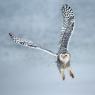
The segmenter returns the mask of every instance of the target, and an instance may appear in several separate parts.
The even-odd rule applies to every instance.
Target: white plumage
[[[13,33],[9,33],[10,36],[15,43],[22,45],[27,47],[32,48],[38,49],[48,53],[56,57],[57,59],[57,65],[62,78],[64,81],[65,77],[64,71],[67,67],[68,68],[70,76],[73,78],[74,78],[74,75],[70,65],[70,60],[71,56],[70,53],[68,53],[67,47],[69,39],[71,35],[72,29],[73,31],[74,23],[74,15],[72,10],[71,7],[66,4],[64,5],[63,5],[62,9],[61,9],[63,17],[63,25],[62,30],[63,28],[61,35],[60,43],[60,47],[58,53],[56,54],[51,51],[47,49],[45,49],[42,47],[38,45],[31,41],[23,39],[24,38],[19,38],[14,35]]]

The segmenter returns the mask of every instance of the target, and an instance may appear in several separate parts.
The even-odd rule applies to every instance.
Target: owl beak
[[[65,80],[64,70],[63,67],[60,71],[61,76],[62,80]]]

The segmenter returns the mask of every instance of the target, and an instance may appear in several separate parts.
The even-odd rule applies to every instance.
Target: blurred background
[[[0,95],[95,95],[95,74],[94,76],[95,70],[95,17],[95,0],[0,0]],[[64,82],[61,78],[58,69],[56,65],[56,59],[55,57],[41,51],[20,46],[15,44],[10,38],[8,34],[9,32],[13,32],[18,36],[27,39],[31,40],[47,49],[49,49],[55,52],[55,54],[58,50],[59,46],[58,44],[60,36],[62,24],[62,19],[61,8],[63,4],[65,4],[66,3],[71,6],[75,14],[75,25],[74,32],[70,41],[69,47],[69,51],[72,55],[71,64],[75,72],[75,79],[71,79],[68,74],[67,72],[66,76],[66,80]]]

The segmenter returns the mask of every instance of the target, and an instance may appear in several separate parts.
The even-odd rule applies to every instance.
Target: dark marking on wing
[[[64,4],[62,8],[63,22],[63,28],[64,28],[61,34],[60,44],[60,48],[59,49],[58,54],[62,53],[66,53],[67,51],[67,47],[69,39],[73,30],[74,24],[74,15],[72,10],[71,7],[66,4],[65,5]]]

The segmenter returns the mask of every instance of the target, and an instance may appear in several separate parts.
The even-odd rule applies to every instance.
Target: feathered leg
[[[69,74],[72,78],[76,77],[74,75],[74,71],[73,70],[70,66],[66,69],[68,69]]]

